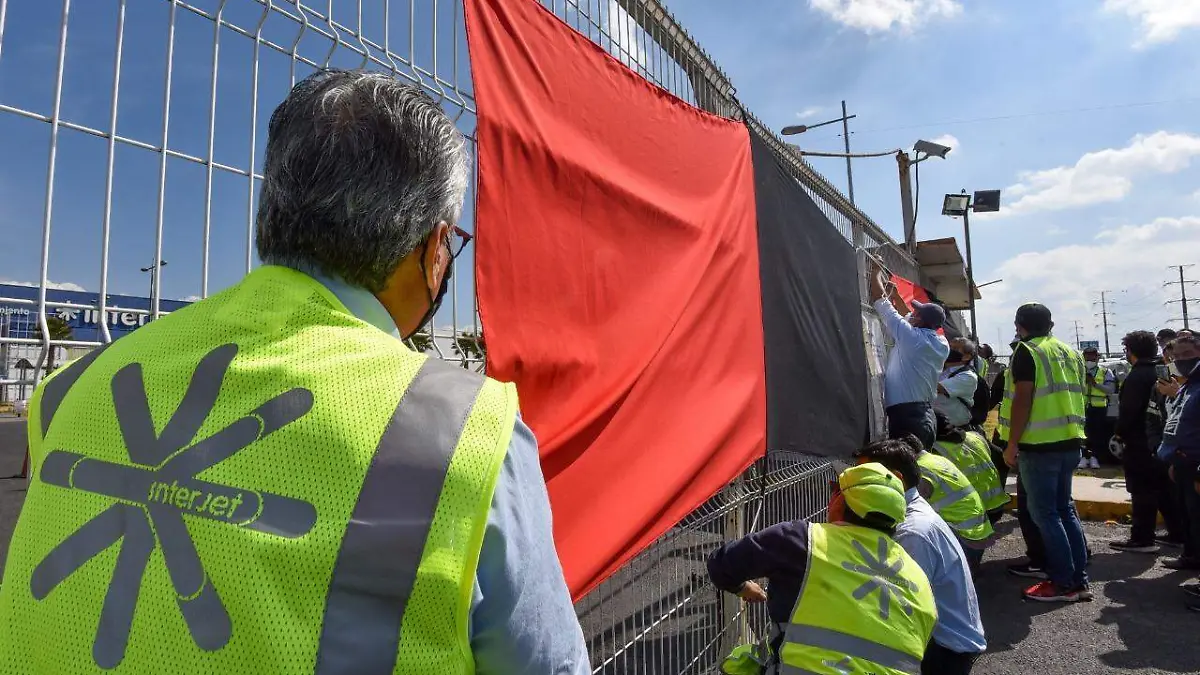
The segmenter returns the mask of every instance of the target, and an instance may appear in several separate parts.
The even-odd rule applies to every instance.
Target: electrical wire
[[[929,127],[939,127],[997,121],[1004,121],[1037,117],[1067,114],[1073,114],[1165,105],[1194,102],[1200,102],[1200,96],[1187,98],[1120,104],[1069,109],[1052,110],[984,117],[943,121],[854,131],[856,135],[893,131],[917,129]],[[838,137],[836,136],[820,137],[824,139]]]

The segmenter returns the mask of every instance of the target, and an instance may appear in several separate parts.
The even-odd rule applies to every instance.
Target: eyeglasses
[[[473,235],[458,226],[453,226],[447,236],[445,243],[451,255],[451,259],[456,259],[463,251],[468,243],[473,239]]]

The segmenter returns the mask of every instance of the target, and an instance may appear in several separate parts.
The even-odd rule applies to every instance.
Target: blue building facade
[[[99,295],[93,292],[47,289],[47,302],[92,306],[91,310],[49,306],[46,314],[62,319],[71,329],[70,341],[103,342],[102,323],[107,323],[111,337],[116,340],[150,321],[149,314],[129,310],[150,311],[151,299],[143,297],[108,294],[104,316],[98,311]],[[38,287],[0,284],[0,338],[36,339],[38,335],[38,306],[17,301],[38,301]],[[31,390],[28,384],[17,382],[32,380],[35,375],[29,364],[37,365],[41,346],[0,342],[0,381],[10,384],[0,384],[0,402],[26,398]],[[60,365],[88,348],[56,348],[54,362]],[[160,299],[160,313],[169,313],[191,304],[184,301]]]

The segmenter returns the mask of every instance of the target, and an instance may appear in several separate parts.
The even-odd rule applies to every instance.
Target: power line
[[[1187,285],[1200,283],[1200,281],[1185,279],[1185,269],[1195,266],[1191,264],[1186,265],[1180,265],[1168,266],[1169,269],[1177,269],[1179,276],[1179,281],[1168,281],[1163,285],[1168,287],[1174,285],[1178,285],[1180,289],[1180,299],[1168,301],[1166,304],[1170,304],[1179,303],[1182,311],[1182,320],[1184,329],[1189,329],[1188,299],[1186,293],[1186,289]]]
[[[1076,347],[1081,348],[1081,335],[1080,330],[1081,322],[1077,320],[1072,321],[1074,325],[1075,339]]]
[[[1176,104],[1182,103],[1199,102],[1200,98],[1191,97],[1187,98],[1086,107],[1082,108],[1035,111],[1024,113],[943,121],[855,131],[856,135],[893,131],[917,129],[929,127],[940,127],[996,121],[1004,121],[1056,115],[1073,114]],[[822,138],[835,138],[836,135]]]

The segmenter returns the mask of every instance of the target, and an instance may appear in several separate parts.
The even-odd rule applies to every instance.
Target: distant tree
[[[54,315],[47,315],[47,325],[49,329],[49,340],[56,341],[71,340],[73,337],[73,331],[70,325],[63,319]],[[49,373],[53,371],[55,367],[56,348],[52,346],[50,347],[47,359],[46,372]],[[40,324],[38,324],[35,334],[37,339],[42,339],[42,333]]]
[[[483,335],[468,331],[466,331],[456,336],[452,346],[454,352],[462,361],[463,368],[470,368],[470,360],[482,361],[485,357],[486,353],[486,347]]]
[[[419,332],[409,338],[408,342],[413,349],[420,353],[424,353],[433,348],[433,340],[429,333]]]

